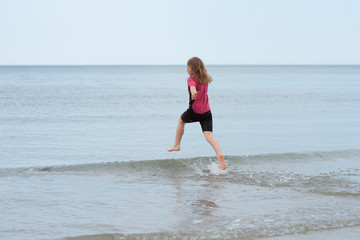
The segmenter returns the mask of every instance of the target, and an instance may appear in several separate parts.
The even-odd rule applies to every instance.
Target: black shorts
[[[211,111],[206,112],[202,114],[196,114],[190,106],[181,116],[181,119],[186,123],[196,122],[200,122],[201,127],[203,132],[205,131],[209,131],[212,132],[212,115]]]

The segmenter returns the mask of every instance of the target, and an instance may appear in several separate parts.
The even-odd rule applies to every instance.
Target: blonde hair
[[[199,84],[204,84],[212,82],[213,78],[209,75],[208,75],[205,67],[204,64],[201,59],[197,57],[192,57],[194,58],[189,59],[187,63],[187,64],[190,68],[190,77],[194,78],[197,81],[201,83]]]

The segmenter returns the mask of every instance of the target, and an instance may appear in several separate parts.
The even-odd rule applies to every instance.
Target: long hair
[[[187,63],[187,64],[190,68],[190,76],[200,83],[200,84],[204,84],[212,82],[212,80],[213,80],[211,76],[207,74],[207,72],[203,62],[200,58],[196,57],[192,57],[194,58],[189,59]]]

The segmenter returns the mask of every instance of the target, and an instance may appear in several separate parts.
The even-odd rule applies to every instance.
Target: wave
[[[94,163],[75,165],[48,166],[38,167],[10,168],[0,169],[0,177],[2,176],[30,174],[33,175],[40,174],[93,174],[97,175],[102,174],[129,175],[140,174],[156,176],[161,175],[161,173],[173,174],[174,173],[183,173],[190,172],[195,169],[194,165],[200,166],[201,164],[206,162],[209,163],[213,161],[211,158],[199,157],[200,158],[178,159],[171,159],[139,161],[113,162]]]
[[[6,168],[0,169],[0,177],[7,175],[32,174],[119,174],[147,173],[151,173],[156,176],[160,173],[180,174],[183,173],[196,173],[200,175],[210,171],[209,167],[213,167],[217,162],[216,157],[196,157],[194,158],[170,159],[147,160],[137,161],[111,162],[95,163],[73,165],[64,165],[33,167],[15,168]],[[360,159],[360,150],[347,150],[343,151],[323,151],[295,153],[278,153],[257,155],[239,156],[224,156],[228,166],[229,172],[235,172],[240,168],[265,164],[275,165],[279,166],[283,164],[298,164],[317,163],[325,161],[329,162],[340,161],[347,159]]]
[[[327,225],[320,225],[310,222],[303,224],[296,224],[292,225],[284,221],[276,224],[276,227],[268,227],[264,224],[259,226],[252,225],[252,228],[241,227],[237,230],[226,228],[220,230],[222,231],[217,231],[213,229],[205,232],[201,231],[192,231],[188,232],[180,231],[168,232],[170,231],[146,233],[135,233],[127,234],[117,233],[109,234],[86,235],[74,237],[66,237],[61,240],[122,240],[131,239],[135,240],[152,239],[156,240],[161,239],[230,239],[289,239],[339,239],[345,236],[347,237],[344,238],[353,240],[358,239],[358,235],[360,231],[360,225],[359,220],[354,220],[353,223],[338,224],[330,220],[331,223]]]
[[[196,180],[203,178],[208,181],[216,181],[220,180],[232,184],[256,185],[257,186],[271,188],[289,188],[297,190],[319,194],[342,196],[347,197],[351,196],[356,197],[360,196],[360,150],[347,150],[345,151],[333,151],[271,154],[244,156],[225,156],[229,170],[223,171],[218,169],[216,157],[203,157],[180,159],[171,159],[140,161],[97,163],[91,164],[37,167],[4,169],[0,169],[0,178],[33,175],[75,175],[108,176],[118,177],[122,180],[150,179],[154,180],[159,179],[165,179],[184,178]]]

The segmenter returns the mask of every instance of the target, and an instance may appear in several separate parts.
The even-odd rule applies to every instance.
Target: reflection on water
[[[176,201],[177,203],[175,212],[179,213],[179,209],[181,209],[181,214],[186,215],[187,219],[192,219],[198,223],[204,221],[197,219],[204,217],[212,217],[217,216],[217,211],[221,206],[221,202],[223,198],[223,187],[225,176],[206,176],[208,177],[203,177],[199,180],[198,184],[191,183],[190,181],[194,179],[181,178],[177,178],[173,181],[176,192]],[[190,183],[191,187],[187,186]]]

